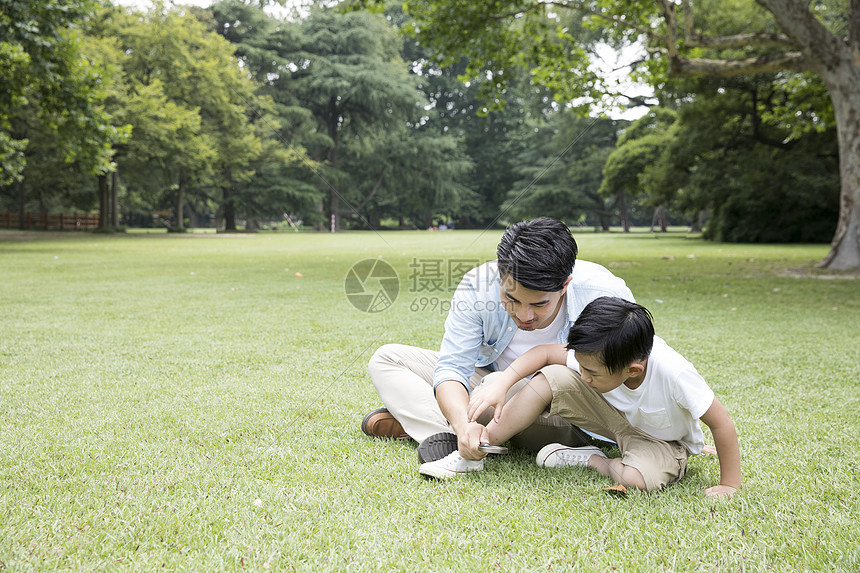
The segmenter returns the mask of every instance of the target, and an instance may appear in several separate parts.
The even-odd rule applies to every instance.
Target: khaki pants
[[[384,405],[402,425],[405,431],[419,443],[431,435],[442,432],[453,432],[452,428],[440,410],[433,393],[433,373],[439,356],[438,352],[401,344],[388,344],[379,348],[370,359],[369,366],[370,377]],[[590,440],[587,435],[558,416],[540,417],[533,425],[511,439],[512,444],[523,449],[535,451],[550,443],[560,443],[571,446],[586,445]],[[476,388],[489,370],[477,369],[470,379],[470,390]],[[485,424],[492,420],[492,410],[487,410],[478,421]],[[528,382],[524,380],[516,384],[508,394],[508,399]]]
[[[685,447],[677,442],[665,442],[649,435],[630,424],[623,413],[608,403],[602,395],[583,382],[577,372],[565,366],[554,365],[545,367],[541,371],[549,383],[553,396],[547,416],[558,416],[579,427],[612,439],[617,443],[622,455],[622,464],[636,468],[642,474],[648,490],[660,489],[679,480],[686,473],[688,453]]]

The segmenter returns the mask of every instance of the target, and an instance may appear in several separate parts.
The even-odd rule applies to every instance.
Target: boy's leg
[[[686,470],[687,452],[683,446],[675,442],[666,442],[648,435],[630,424],[624,414],[608,403],[602,395],[584,383],[576,372],[563,366],[548,366],[541,371],[552,391],[553,397],[549,415],[559,415],[572,424],[615,440],[623,456],[619,459],[607,461],[594,457],[588,462],[590,467],[626,486],[638,487],[642,489],[655,490],[675,482],[683,476]]]
[[[607,458],[599,456],[592,456],[589,460],[588,467],[622,485],[628,488],[635,488],[643,490],[648,490],[647,485],[641,472],[636,468],[624,464],[621,458]]]
[[[490,444],[498,445],[503,443],[515,435],[532,426],[542,413],[548,410],[552,399],[552,390],[547,380],[542,374],[538,373],[507,401],[504,406],[498,424],[492,419],[487,425]]]
[[[560,443],[570,446],[576,446],[587,445],[591,443],[591,438],[579,428],[574,426],[559,416],[542,416],[535,414],[532,418],[531,423],[517,431],[509,437],[514,447],[530,451],[537,452],[550,443]],[[540,391],[537,386],[530,386],[532,380],[524,379],[518,382],[509,390],[503,412],[515,397],[524,392]],[[489,408],[476,421],[487,426],[493,418],[493,409]],[[547,393],[547,407],[552,393]],[[472,391],[478,386],[473,384]],[[504,438],[499,445],[509,438]],[[518,422],[515,426],[522,426]]]

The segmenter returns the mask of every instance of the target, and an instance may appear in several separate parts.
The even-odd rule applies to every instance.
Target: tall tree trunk
[[[697,214],[692,223],[689,232],[692,233],[698,233],[702,232],[703,228],[704,218],[704,211],[700,210]]]
[[[860,269],[860,54],[860,2],[853,0],[848,4],[849,15],[847,21],[848,32],[847,41],[833,34],[814,16],[807,3],[794,0],[755,0],[771,13],[782,30],[801,50],[809,68],[820,76],[827,88],[833,105],[838,136],[841,181],[839,218],[829,253],[819,265],[831,269]]]
[[[381,214],[377,211],[373,211],[368,216],[368,221],[373,229],[378,229],[381,227]]]
[[[651,225],[650,232],[654,232],[654,226],[659,225],[660,232],[666,233],[667,229],[667,226],[665,214],[665,205],[658,205],[655,209]]]
[[[860,63],[844,62],[839,70],[834,70],[830,76],[822,74],[833,105],[833,109],[836,120],[836,130],[839,143],[839,171],[840,183],[839,218],[829,253],[819,265],[830,269],[840,270],[860,268]]]
[[[185,170],[180,167],[179,172],[175,214],[176,216],[176,223],[175,228],[178,230],[184,230],[184,201],[186,182]]]
[[[630,231],[629,218],[626,199],[626,191],[622,189],[618,194],[618,206],[622,229],[624,233],[628,233]]]
[[[315,209],[319,215],[319,219],[314,225],[314,230],[321,232],[327,230],[328,223],[325,219],[326,212],[325,209],[325,202],[322,198],[315,204]]]
[[[18,194],[18,228],[24,231],[26,224],[25,220],[26,216],[26,190],[23,177],[17,184]]]
[[[838,137],[841,188],[840,193],[840,212],[836,231],[832,240],[830,250],[820,266],[836,270],[855,269],[860,268],[860,92],[857,91],[860,86],[860,65],[853,65],[853,76],[837,86],[828,84],[828,88],[834,108]]]
[[[106,174],[98,175],[99,218],[98,228],[104,229],[109,226],[108,207],[108,183]]]
[[[225,224],[225,231],[236,231],[236,213],[235,204],[233,198],[232,173],[230,166],[224,168],[224,180],[222,184],[224,212]]]
[[[119,184],[118,175],[118,170],[113,170],[111,179],[110,202],[110,216],[111,226],[116,230],[119,226],[119,218],[118,195]]]
[[[598,216],[599,224],[599,229],[596,228],[595,230],[599,230],[603,232],[609,232],[611,227],[611,214],[605,211],[601,211]]]

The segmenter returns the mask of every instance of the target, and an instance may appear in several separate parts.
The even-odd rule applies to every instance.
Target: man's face
[[[563,299],[567,284],[562,290],[555,292],[547,292],[532,290],[524,287],[508,275],[503,275],[501,283],[501,301],[505,309],[512,318],[519,329],[530,331],[548,327],[556,317],[558,312],[562,310]]]

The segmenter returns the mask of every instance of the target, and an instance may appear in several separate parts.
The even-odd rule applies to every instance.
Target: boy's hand
[[[483,378],[482,384],[473,391],[470,398],[468,413],[469,422],[473,422],[489,407],[494,407],[494,420],[498,423],[504,405],[506,401],[507,389],[506,385],[499,383],[494,383],[494,378],[498,378],[501,373],[495,372],[489,374]]]
[[[734,486],[724,485],[719,485],[715,486],[705,489],[705,494],[711,497],[731,499],[735,493],[740,489]]]

